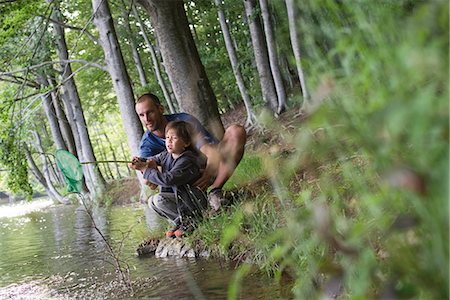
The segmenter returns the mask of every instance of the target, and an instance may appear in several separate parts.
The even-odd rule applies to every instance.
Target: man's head
[[[156,95],[150,93],[146,93],[139,97],[135,105],[135,110],[144,126],[149,130],[153,132],[159,131],[164,135],[164,130],[167,123],[167,119],[163,116],[164,108]]]

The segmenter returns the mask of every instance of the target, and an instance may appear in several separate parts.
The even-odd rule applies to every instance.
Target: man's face
[[[163,106],[157,104],[150,100],[147,99],[144,101],[136,104],[135,108],[138,115],[141,121],[146,128],[151,131],[164,130],[164,121],[163,110],[164,112]]]

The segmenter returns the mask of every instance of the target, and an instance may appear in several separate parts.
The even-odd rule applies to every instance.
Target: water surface
[[[226,299],[229,286],[233,280],[236,270],[225,262],[209,259],[204,259],[137,257],[134,252],[138,244],[147,237],[149,228],[156,226],[158,222],[164,222],[149,208],[141,205],[137,206],[102,208],[95,210],[93,215],[95,224],[106,238],[113,244],[116,251],[122,245],[121,259],[125,260],[130,266],[133,289],[132,293],[124,289],[119,283],[106,246],[102,238],[92,226],[92,222],[82,206],[64,205],[51,205],[46,199],[29,205],[34,205],[33,209],[22,210],[22,214],[12,212],[11,205],[0,206],[0,298],[25,299],[33,294],[34,299],[122,299],[128,298],[145,299]],[[245,278],[239,293],[240,299],[275,299],[286,298],[269,278],[256,273]]]

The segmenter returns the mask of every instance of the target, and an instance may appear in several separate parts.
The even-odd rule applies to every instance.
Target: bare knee
[[[247,137],[247,134],[244,127],[240,125],[236,124],[233,124],[228,127],[225,132],[223,141],[227,143],[231,143],[236,145],[243,146],[245,145]]]
[[[235,166],[239,163],[243,156],[247,135],[244,127],[236,124],[229,126],[225,132],[224,138],[221,142],[219,147],[222,158],[225,162],[230,163]]]

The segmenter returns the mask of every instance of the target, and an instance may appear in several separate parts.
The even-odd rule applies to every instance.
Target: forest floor
[[[296,149],[294,145],[290,144],[281,138],[279,133],[275,132],[270,129],[259,129],[251,128],[247,133],[246,152],[275,153],[288,153]],[[125,205],[139,202],[140,190],[139,182],[136,177],[128,177],[117,180],[110,181],[105,198],[112,200],[112,204],[117,205]],[[276,118],[277,127],[285,132],[293,132],[303,120],[298,114],[299,108],[293,108]],[[235,109],[231,110],[226,113],[221,115],[221,118],[225,128],[232,124],[238,124],[243,125],[246,120],[246,113],[244,105],[238,105]],[[260,179],[250,186],[253,190],[263,183]]]

